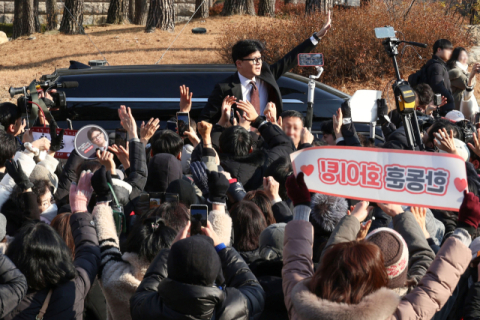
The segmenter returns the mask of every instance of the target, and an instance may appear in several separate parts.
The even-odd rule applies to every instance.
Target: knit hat
[[[3,214],[0,213],[0,241],[1,241],[5,238],[6,234],[7,219],[6,218]]]
[[[312,196],[311,201],[311,217],[315,223],[325,231],[328,232],[332,232],[335,228],[339,221],[347,214],[348,208],[348,204],[346,199],[338,197],[322,194],[317,193]]]
[[[214,247],[212,238],[202,235],[195,235],[179,241],[173,244],[170,251],[167,262],[168,277],[173,280],[187,284],[205,286],[213,286],[217,277],[221,271],[221,261]]]
[[[264,259],[268,260],[272,260],[278,258],[282,258],[283,254],[284,238],[284,233],[286,225],[285,223],[277,223],[269,226],[265,229],[262,232],[259,239],[259,244],[260,256]]]
[[[181,163],[177,158],[170,154],[163,153],[159,153],[150,159],[148,166],[148,175],[146,184],[145,191],[150,192],[165,192],[169,184],[174,180],[181,179],[183,175]]]
[[[366,239],[375,244],[380,248],[384,257],[384,263],[387,270],[388,278],[388,287],[392,289],[404,287],[407,280],[408,264],[409,254],[407,244],[401,235],[393,229],[387,228],[378,228],[367,235]]]
[[[33,183],[36,181],[40,180],[44,180],[48,181],[50,186],[54,188],[52,194],[56,194],[55,193],[58,187],[58,177],[44,166],[40,164],[37,164],[34,168],[29,177],[29,180]]]
[[[178,179],[171,182],[166,190],[167,193],[173,193],[179,195],[179,202],[183,204],[188,208],[193,204],[199,204],[198,198],[195,192],[195,189],[192,184],[183,179]]]

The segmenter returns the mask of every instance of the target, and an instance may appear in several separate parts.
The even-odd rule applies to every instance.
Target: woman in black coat
[[[25,295],[27,291],[27,281],[25,277],[7,257],[0,253],[0,318],[4,318],[9,313],[18,305]]]

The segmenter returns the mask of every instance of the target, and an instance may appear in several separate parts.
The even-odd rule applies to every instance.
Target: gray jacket
[[[409,252],[408,278],[414,280],[418,283],[425,274],[430,265],[434,259],[435,255],[424,236],[422,231],[411,211],[407,211],[398,215],[393,218],[393,229],[401,234],[407,244]],[[356,240],[357,235],[360,229],[360,224],[354,216],[347,215],[338,223],[335,229],[332,233],[322,254],[322,258],[326,249],[334,244]]]

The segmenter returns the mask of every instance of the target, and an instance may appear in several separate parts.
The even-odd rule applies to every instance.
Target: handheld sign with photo
[[[96,150],[104,151],[108,149],[108,135],[104,129],[96,125],[87,125],[78,130],[77,134],[74,141],[75,149],[80,156],[86,159],[92,159],[96,158]]]
[[[72,130],[64,129],[63,146],[60,150],[55,153],[55,158],[62,159],[68,159],[71,153],[74,149],[74,144],[75,136],[78,130]],[[32,127],[30,130],[35,141],[44,137],[51,141],[50,130],[49,128],[39,127]],[[58,128],[57,131],[57,135],[62,130]]]
[[[461,157],[454,155],[437,153],[352,147],[325,146],[306,149],[293,153],[291,157],[294,173],[304,172],[306,185],[313,192],[354,199],[371,201],[383,203],[392,203],[411,206],[422,206],[435,209],[458,211],[464,196],[463,191],[467,189],[467,183],[465,163]]]

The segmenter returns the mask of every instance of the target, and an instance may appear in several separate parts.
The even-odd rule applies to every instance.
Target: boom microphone
[[[404,43],[415,46],[423,48],[427,48],[428,45],[424,43],[413,42],[409,41],[401,41]]]

